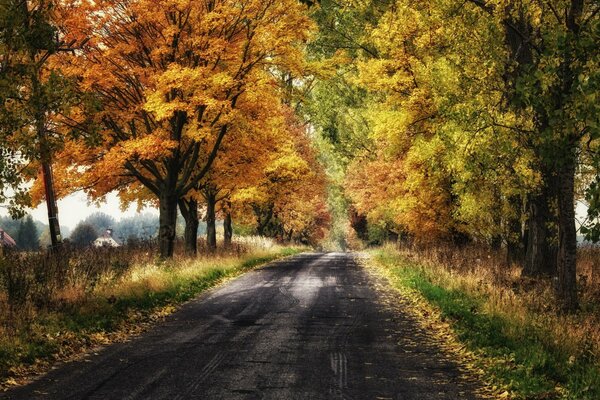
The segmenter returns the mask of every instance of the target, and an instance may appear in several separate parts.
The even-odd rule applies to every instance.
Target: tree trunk
[[[490,243],[492,250],[496,251],[500,251],[502,247],[502,200],[500,191],[498,187],[494,187],[493,196],[495,207],[492,211],[492,220],[496,233],[492,237]]]
[[[177,208],[178,200],[174,188],[171,190],[165,190],[160,194],[159,201],[159,244],[160,258],[165,259],[172,258],[174,251],[174,243],[176,232]]]
[[[185,221],[184,241],[185,245],[185,255],[193,257],[197,255],[197,239],[199,222],[198,211],[198,201],[191,199],[189,200],[181,199],[179,201],[179,207],[182,215]]]
[[[578,308],[577,275],[576,265],[577,261],[577,236],[575,222],[575,177],[577,162],[576,147],[580,139],[579,134],[572,133],[566,136],[563,143],[564,153],[558,164],[557,172],[558,184],[558,220],[559,242],[558,265],[558,284],[557,289],[558,299],[564,311],[573,312]],[[555,93],[556,104],[553,110],[562,113],[569,97],[578,89],[575,80],[578,75],[576,66],[586,60],[577,59],[576,43],[579,39],[585,0],[571,0],[566,20],[567,29],[571,35],[567,40],[564,52],[565,56],[560,68],[561,88]],[[567,133],[573,127],[563,126]]]
[[[521,222],[522,206],[521,198],[518,196],[511,196],[508,200],[515,213],[508,218],[507,224],[508,232],[506,240],[507,244],[507,265],[520,264],[523,262],[524,253],[522,245],[523,241],[523,238]]]
[[[40,82],[40,70],[35,68],[31,77],[32,82],[33,98],[35,110],[35,121],[38,140],[39,140],[41,167],[44,186],[51,243],[51,250],[58,251],[62,244],[62,239],[58,217],[58,209],[56,201],[56,195],[54,187],[52,168],[52,150],[47,135],[47,106],[44,101],[45,97]],[[35,59],[35,54],[32,54],[32,59]],[[24,7],[27,8],[27,3],[26,1]]]
[[[217,247],[216,234],[216,197],[213,193],[209,192],[205,195],[207,206],[206,216],[207,230],[207,245],[209,252],[215,252]]]
[[[564,311],[575,311],[578,307],[578,302],[576,278],[577,242],[575,222],[574,190],[574,186],[576,163],[575,155],[572,153],[565,157],[564,163],[559,167],[558,180],[559,178],[558,193],[558,209],[559,243],[558,266],[558,298]]]
[[[556,272],[557,256],[557,251],[556,246],[552,245],[553,233],[550,228],[549,225],[554,219],[549,206],[553,198],[549,185],[549,177],[542,184],[541,192],[530,197],[528,204],[528,214],[527,231],[528,235],[524,269],[523,274],[530,277],[549,276],[554,276]]]
[[[257,234],[260,236],[266,236],[267,232],[266,231],[268,226],[272,219],[273,215],[273,206],[269,206],[266,212],[262,207],[256,206],[253,207],[255,215],[257,219]]]
[[[232,241],[233,232],[232,223],[232,219],[230,211],[226,211],[225,215],[224,224],[224,246],[227,247],[231,247]]]

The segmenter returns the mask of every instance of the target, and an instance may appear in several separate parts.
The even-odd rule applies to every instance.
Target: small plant
[[[9,262],[9,257],[14,255],[11,253],[5,253],[0,259],[0,281],[6,293],[6,302],[8,306],[8,321],[4,322],[15,323],[18,318],[28,313],[27,306],[31,293],[31,289],[34,283],[33,274],[31,264],[18,262]]]

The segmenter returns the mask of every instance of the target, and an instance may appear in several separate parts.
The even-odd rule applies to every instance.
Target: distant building
[[[0,254],[2,254],[2,249],[5,248],[12,248],[16,247],[16,243],[12,237],[10,235],[0,228]]]
[[[118,247],[121,245],[113,238],[112,233],[113,235],[113,230],[109,228],[105,232],[102,236],[98,237],[93,243],[94,248],[95,247]]]

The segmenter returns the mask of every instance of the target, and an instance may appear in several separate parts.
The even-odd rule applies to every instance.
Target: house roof
[[[6,232],[0,228],[0,246],[5,247],[15,247],[16,243],[14,239]]]
[[[100,236],[93,242],[95,246],[100,247],[100,246],[104,246],[119,247],[120,246],[119,242],[115,240],[112,236],[112,229],[109,228]]]

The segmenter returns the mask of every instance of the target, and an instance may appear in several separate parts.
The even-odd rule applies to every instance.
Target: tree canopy
[[[525,276],[556,276],[558,297],[565,310],[577,309],[576,270],[578,233],[597,242],[600,238],[600,139],[600,50],[600,4],[584,0],[471,0],[463,1],[372,0],[316,1],[280,0],[126,0],[5,1],[0,8],[0,154],[0,202],[9,204],[15,215],[45,199],[53,210],[53,199],[83,189],[93,201],[101,201],[108,193],[117,192],[123,204],[148,204],[159,207],[158,238],[161,258],[172,258],[179,210],[185,222],[185,252],[196,254],[199,221],[205,219],[208,249],[216,249],[216,219],[224,219],[224,243],[230,244],[234,219],[259,234],[314,244],[329,236],[345,247],[350,238],[396,239],[414,246],[475,244],[506,252],[506,264],[522,264]],[[589,219],[576,224],[574,200],[587,202]],[[50,213],[50,227],[58,227],[55,214]]]

